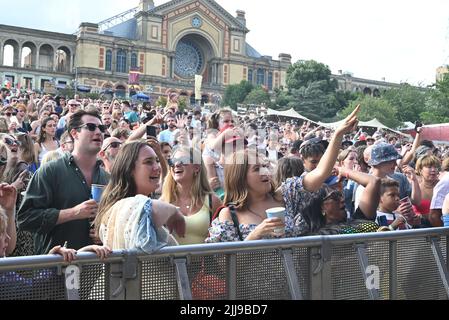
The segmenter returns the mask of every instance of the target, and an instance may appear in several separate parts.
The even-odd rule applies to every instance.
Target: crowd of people
[[[371,134],[358,127],[359,106],[334,130],[307,121],[299,122],[261,117],[238,116],[228,108],[222,108],[212,113],[206,112],[199,107],[181,110],[173,93],[166,106],[157,107],[147,103],[138,103],[125,100],[96,100],[16,92],[2,89],[0,96],[1,113],[0,124],[0,257],[48,254],[61,254],[69,261],[75,258],[76,250],[97,252],[102,258],[115,249],[137,249],[149,253],[165,245],[180,245],[306,236],[311,235],[389,231],[442,226],[442,214],[449,214],[449,154],[447,148],[437,147],[430,141],[422,140],[419,126],[414,139],[386,131],[377,130]],[[285,207],[285,218],[268,218],[266,210],[278,207]],[[103,185],[104,189],[100,202],[92,198],[91,185]],[[281,227],[285,232],[274,232]]]

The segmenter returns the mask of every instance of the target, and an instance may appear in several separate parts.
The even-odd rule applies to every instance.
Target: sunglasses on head
[[[77,128],[87,128],[89,131],[94,132],[98,126],[99,131],[100,130],[102,134],[103,133],[105,132],[107,128],[106,126],[101,124],[99,125],[98,125],[91,123],[87,123]]]
[[[325,201],[329,199],[337,201],[342,200],[340,199],[344,196],[343,195],[340,191],[335,190],[331,192],[326,196],[324,197],[323,201]]]
[[[122,143],[120,142],[112,142],[106,146],[103,150],[104,151],[105,151],[109,148],[118,148],[120,147]]]
[[[21,144],[21,142],[17,140],[11,139],[7,137],[3,139],[5,140],[4,141],[6,144],[11,146],[15,144],[15,145],[20,146]]]

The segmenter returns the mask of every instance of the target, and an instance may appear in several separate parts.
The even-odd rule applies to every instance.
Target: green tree
[[[285,103],[288,108],[293,108],[301,114],[315,121],[319,120],[323,121],[333,119],[339,111],[347,105],[346,93],[337,93],[338,84],[336,80],[331,78],[331,72],[328,66],[313,60],[305,61],[301,60],[290,66],[287,72],[287,77],[286,82],[288,86],[288,93],[284,95],[280,93],[275,102]]]
[[[155,104],[158,107],[163,106],[161,107],[165,107],[167,104],[167,97],[163,96],[160,96],[157,100]]]
[[[399,121],[404,122],[409,121],[414,122],[420,119],[420,114],[424,112],[426,108],[426,103],[429,96],[428,90],[422,88],[418,88],[407,84],[400,84],[402,85],[398,88],[391,89],[382,94],[382,97],[388,101],[391,105],[395,106],[398,111],[397,117]]]
[[[187,107],[187,97],[182,96],[178,98],[178,109],[180,112],[184,112]]]
[[[266,90],[259,86],[251,91],[246,97],[243,103],[246,104],[256,104],[261,105],[259,104],[264,104],[268,106],[271,104],[270,96]]]
[[[222,105],[226,106],[230,106],[232,109],[236,110],[238,104],[243,102],[248,94],[254,89],[253,85],[247,81],[243,80],[239,84],[231,85],[227,86],[222,103]]]
[[[340,115],[340,119],[344,118],[352,112],[359,103],[361,107],[358,117],[360,121],[368,121],[376,118],[382,123],[392,129],[399,127],[401,124],[397,117],[398,110],[387,100],[382,98],[377,98],[369,96],[363,96],[354,101],[350,102],[349,106],[342,110]]]
[[[426,106],[425,110],[419,115],[422,121],[427,124],[431,124],[444,123],[449,122],[449,74],[446,74],[441,81],[437,81],[434,89],[430,91],[429,97],[426,101]]]
[[[304,87],[308,87],[312,85],[316,88],[316,87],[322,91],[327,93],[330,92],[335,92],[338,86],[337,80],[331,78],[331,72],[328,66],[313,60],[300,60],[289,67],[287,71],[287,78],[286,83],[289,89],[290,90],[295,89],[299,89]]]

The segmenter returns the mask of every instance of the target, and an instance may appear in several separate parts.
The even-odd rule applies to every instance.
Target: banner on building
[[[139,84],[140,78],[140,72],[137,70],[130,70],[129,75],[129,79],[128,84],[130,85]]]
[[[195,100],[201,100],[201,90],[203,77],[200,75],[195,75]]]

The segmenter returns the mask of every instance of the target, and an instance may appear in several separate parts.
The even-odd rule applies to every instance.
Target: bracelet
[[[395,231],[394,227],[391,225],[388,226],[388,227],[391,231]]]

